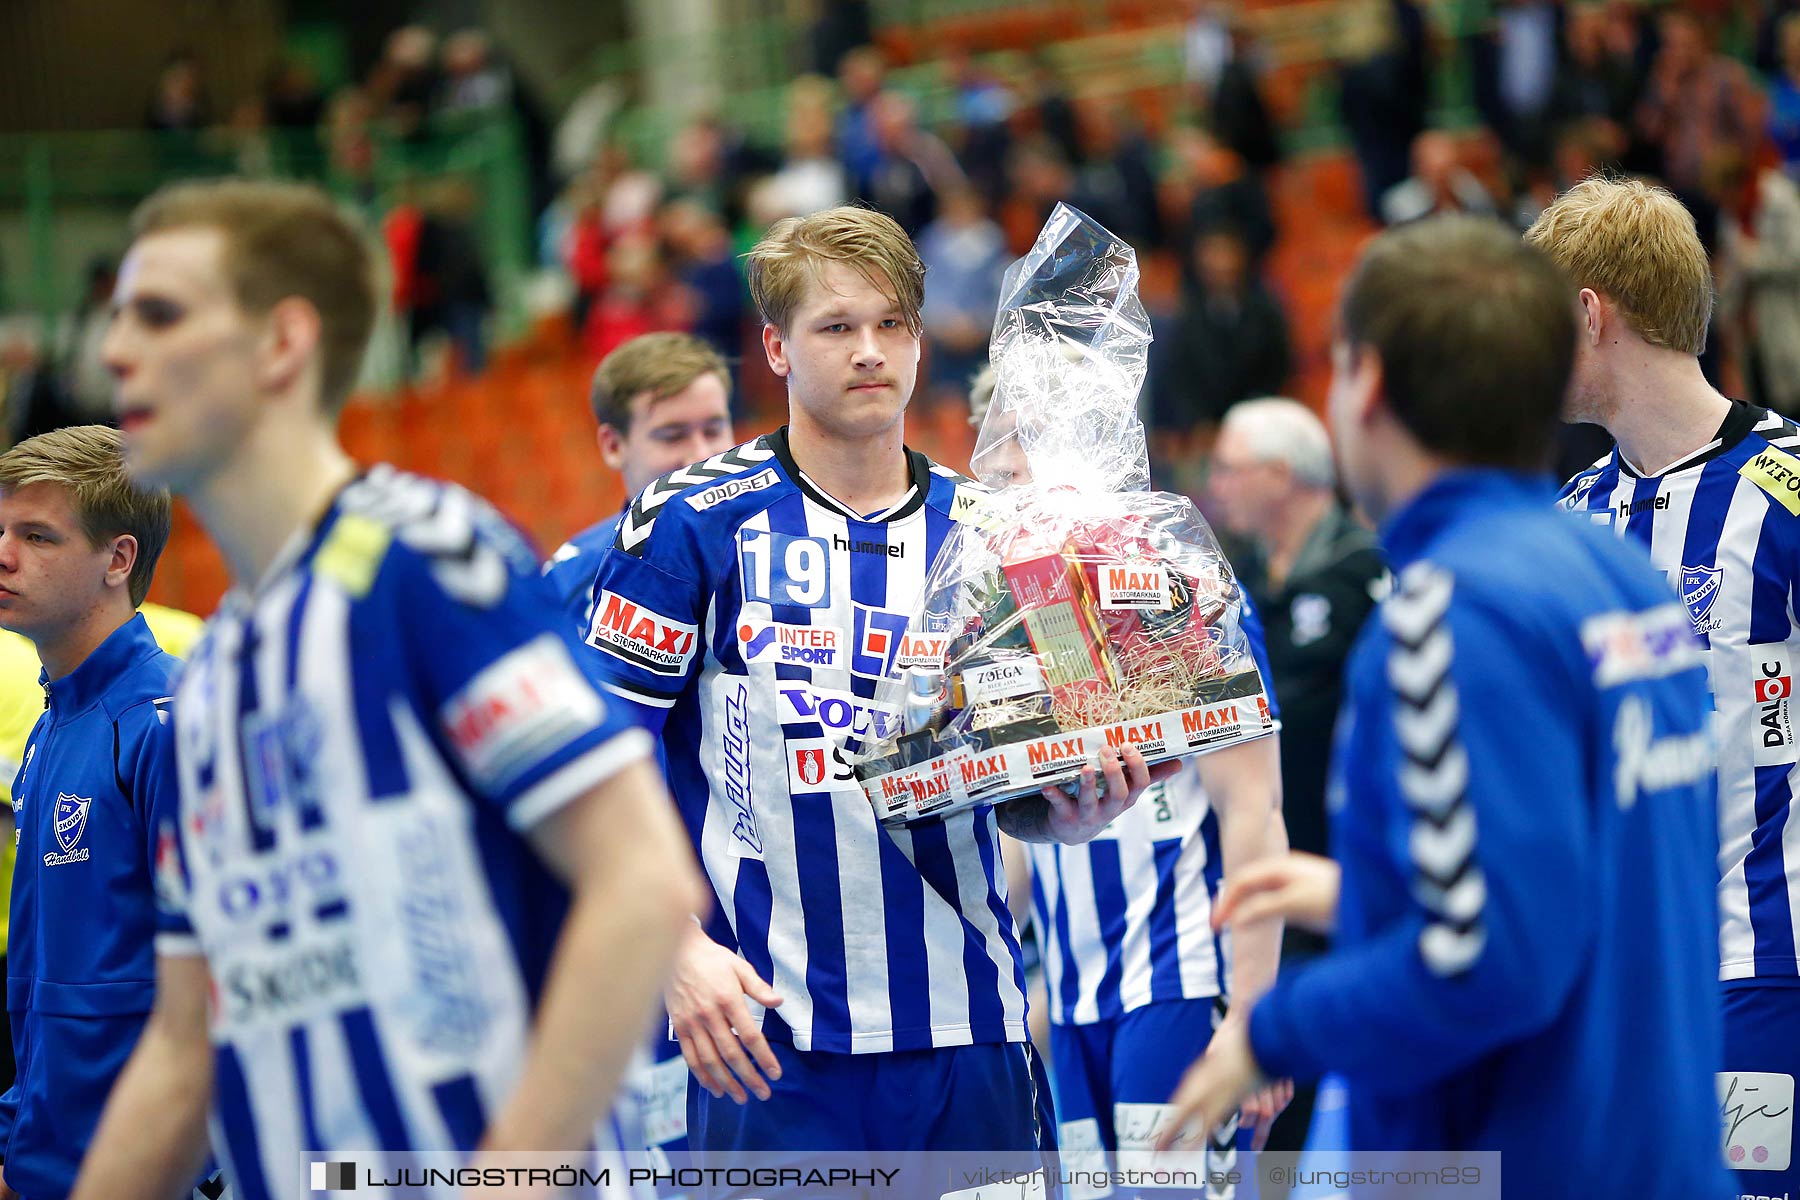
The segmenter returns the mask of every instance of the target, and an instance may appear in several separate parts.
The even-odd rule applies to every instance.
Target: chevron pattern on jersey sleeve
[[[620,520],[615,548],[640,558],[651,535],[657,516],[670,499],[689,488],[714,482],[768,462],[775,455],[764,437],[663,476],[649,484],[633,501]]]
[[[1429,917],[1418,942],[1426,966],[1439,976],[1452,976],[1467,970],[1481,954],[1486,935],[1482,917],[1486,897],[1485,880],[1474,854],[1477,837],[1476,814],[1468,799],[1469,762],[1459,736],[1460,704],[1451,672],[1455,648],[1447,617],[1454,584],[1448,572],[1422,561],[1406,569],[1382,610],[1384,627],[1392,639],[1386,671],[1394,697],[1393,720],[1402,759],[1399,775],[1400,791],[1413,819],[1408,843],[1415,873],[1413,893]]]

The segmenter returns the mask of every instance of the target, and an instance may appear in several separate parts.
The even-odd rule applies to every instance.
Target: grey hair
[[[1223,427],[1239,430],[1257,461],[1284,463],[1289,467],[1296,481],[1305,486],[1330,489],[1335,483],[1335,469],[1328,432],[1322,421],[1305,405],[1289,398],[1265,397],[1238,402],[1224,416]]]

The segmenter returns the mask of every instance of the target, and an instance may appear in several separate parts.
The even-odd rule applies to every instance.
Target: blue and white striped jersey
[[[791,458],[783,430],[662,478],[632,502],[593,585],[589,638],[609,690],[637,705],[650,727],[662,733],[670,785],[719,901],[707,931],[737,952],[785,999],[778,1010],[756,1013],[766,1036],[804,1049],[856,1054],[1025,1039],[1025,998],[1016,931],[1008,914],[994,813],[987,807],[897,830],[880,827],[866,796],[832,750],[845,737],[883,730],[898,716],[873,700],[881,677],[908,654],[905,630],[933,559],[953,527],[953,515],[977,486],[911,452],[912,490],[886,512],[856,515],[809,482]]]
[[[1559,503],[1640,542],[1676,588],[1704,645],[1719,734],[1720,979],[1799,977],[1800,821],[1793,812],[1800,757],[1789,708],[1800,649],[1795,593],[1800,577],[1800,427],[1766,410],[1736,403],[1713,441],[1656,475],[1642,475],[1615,451],[1565,485]]]
[[[310,1195],[304,1154],[322,1150],[471,1150],[515,1083],[568,895],[531,850],[524,833],[652,748],[620,706],[607,706],[579,663],[582,652],[524,540],[483,502],[457,488],[378,467],[344,488],[317,526],[298,535],[256,589],[229,594],[179,680],[174,702],[182,825],[158,831],[159,954],[204,954],[214,982],[214,1143],[246,1200]]]
[[[1210,913],[1222,881],[1222,847],[1218,817],[1191,761],[1175,777],[1153,786],[1091,842],[1073,846],[1030,844],[1034,921],[1041,942],[1051,1021],[1060,1025],[1100,1022],[1152,1003],[1219,996],[1228,993],[1229,934],[1214,934]],[[1272,723],[1280,718],[1259,617],[1245,592],[1242,626],[1264,684]]]

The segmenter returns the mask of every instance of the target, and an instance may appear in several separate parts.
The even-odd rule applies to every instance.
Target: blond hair
[[[652,403],[678,393],[706,374],[718,374],[729,398],[730,378],[725,361],[710,345],[692,335],[669,332],[656,332],[635,337],[620,345],[603,359],[593,377],[590,399],[598,423],[616,428],[622,435],[629,432],[633,414],[630,405],[638,396],[648,394]]]
[[[810,281],[816,280],[824,263],[835,262],[849,265],[894,302],[906,325],[916,337],[922,332],[921,313],[925,268],[912,241],[898,223],[884,213],[853,206],[840,206],[802,217],[792,217],[776,222],[746,257],[749,291],[764,321],[785,333]]]
[[[294,296],[309,301],[320,317],[321,404],[329,415],[339,411],[356,380],[374,323],[378,301],[377,260],[360,225],[319,188],[298,184],[229,179],[169,185],[149,196],[132,215],[131,238],[182,228],[215,229],[224,238],[223,270],[241,308],[261,316],[283,300]]]
[[[1578,288],[1589,288],[1609,298],[1628,324],[1649,345],[1697,356],[1704,348],[1714,298],[1710,264],[1691,214],[1668,190],[1641,181],[1590,177],[1559,196],[1538,218],[1524,236],[1528,243],[1546,252]]]
[[[167,490],[139,485],[125,472],[123,438],[117,430],[100,424],[63,428],[29,438],[0,454],[0,492],[9,493],[33,484],[50,483],[67,489],[89,544],[98,549],[107,539],[129,533],[137,542],[137,552],[127,585],[133,607],[141,605],[149,592],[155,567],[170,535],[171,501]]]

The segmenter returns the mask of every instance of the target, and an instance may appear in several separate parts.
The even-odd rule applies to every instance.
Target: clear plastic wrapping
[[[1209,751],[1264,735],[1271,727],[1265,689],[1243,630],[1243,596],[1207,524],[1186,497],[1150,492],[1145,432],[1136,410],[1152,334],[1137,291],[1139,268],[1132,248],[1077,210],[1059,204],[1030,252],[1007,271],[990,349],[997,384],[970,466],[990,491],[971,489],[958,498],[959,524],[934,561],[892,670],[878,688],[876,708],[896,715],[872,742],[845,744],[845,754],[883,821],[914,820],[1005,800],[1073,779],[1108,746],[1135,745],[1150,762]]]

